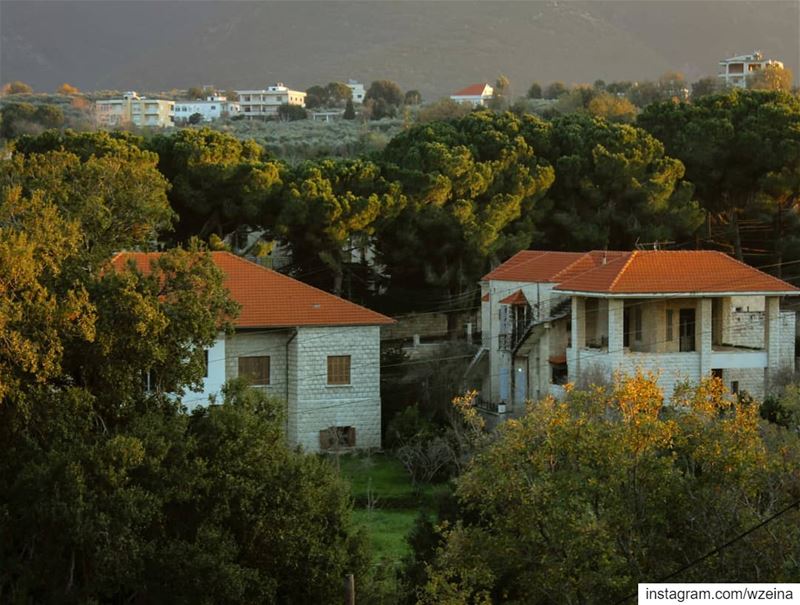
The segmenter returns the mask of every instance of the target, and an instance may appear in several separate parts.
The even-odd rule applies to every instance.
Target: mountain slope
[[[23,79],[38,89],[51,90],[64,80],[85,89],[105,88],[154,90],[208,84],[223,88],[258,86],[280,80],[301,90],[313,84],[351,77],[367,82],[379,78],[395,79],[405,88],[419,88],[426,98],[436,98],[472,82],[493,80],[500,72],[509,75],[516,94],[522,94],[531,81],[591,82],[597,79],[653,79],[669,68],[684,71],[690,79],[715,74],[719,58],[757,48],[783,61],[798,73],[800,4],[793,2],[675,2],[658,0],[583,2],[430,1],[358,2],[309,1],[267,2],[153,2],[129,0],[107,3],[78,1],[60,2],[3,1],[0,5],[0,80]]]

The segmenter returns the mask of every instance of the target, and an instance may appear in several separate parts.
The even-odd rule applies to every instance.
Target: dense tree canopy
[[[230,135],[204,128],[182,130],[174,135],[157,135],[148,142],[147,147],[157,153],[159,158],[159,169],[172,185],[169,195],[172,206],[179,215],[175,236],[178,241],[185,241],[192,236],[207,237],[212,233],[223,237],[243,226],[259,226],[272,227],[279,211],[275,196],[282,185],[284,166],[280,163],[267,160],[263,149],[252,141],[241,141]]]
[[[166,182],[156,168],[156,156],[131,144],[125,137],[71,135],[23,143],[31,151],[0,161],[0,344],[0,535],[0,601],[47,603],[142,602],[166,603],[331,602],[340,592],[342,575],[364,570],[363,542],[351,526],[348,491],[325,461],[288,449],[283,439],[283,405],[241,385],[230,385],[222,404],[187,415],[177,398],[200,383],[205,371],[203,353],[236,312],[212,258],[195,245],[162,253],[145,275],[131,267],[115,271],[109,263],[114,250],[148,247],[153,234],[168,226],[173,215],[166,202]]]
[[[769,190],[768,183],[783,183],[788,189],[783,197],[792,207],[798,199],[797,176],[800,172],[800,99],[786,92],[733,90],[725,94],[702,97],[691,103],[663,103],[650,106],[640,115],[638,123],[654,136],[663,142],[668,154],[681,160],[686,168],[686,178],[694,184],[697,198],[716,223],[724,228],[720,238],[739,259],[743,259],[744,249],[740,227],[740,217],[750,217],[762,207],[765,200],[777,200]],[[762,250],[780,243],[782,233],[776,233],[770,244],[763,238],[752,247]],[[785,203],[775,203],[772,216],[785,209]]]
[[[551,123],[528,118],[524,123],[523,135],[539,155],[549,161],[555,169],[555,181],[536,210],[536,227],[541,235],[535,242],[539,248],[584,250],[596,248],[631,249],[637,242],[674,241],[691,236],[703,217],[692,198],[692,186],[683,180],[684,169],[680,161],[666,156],[662,144],[644,131],[633,126],[613,124],[601,119],[575,115],[554,119]]]
[[[800,440],[789,431],[760,425],[757,405],[732,400],[719,381],[711,379],[694,388],[685,387],[676,394],[677,407],[666,407],[654,377],[621,378],[612,388],[570,393],[563,403],[549,399],[530,407],[523,418],[503,424],[497,440],[485,448],[456,483],[464,520],[444,529],[445,542],[431,569],[429,581],[421,594],[423,603],[608,604],[636,592],[637,582],[656,582],[774,514],[796,499],[800,485],[796,470],[800,457]],[[794,510],[671,580],[678,582],[792,582],[800,578],[796,549],[800,536],[800,513]]]
[[[530,244],[530,235],[510,233],[506,227],[527,215],[535,202],[553,181],[553,171],[534,151],[521,135],[519,120],[510,113],[499,115],[489,112],[477,112],[460,119],[445,123],[437,122],[411,129],[396,137],[387,147],[381,159],[387,164],[387,174],[401,183],[410,203],[396,219],[382,229],[376,242],[381,260],[391,274],[394,285],[409,288],[434,287],[455,296],[474,285],[490,257],[507,255],[510,251]]]
[[[344,161],[324,160],[316,163],[306,163],[293,170],[283,193],[283,206],[278,220],[281,237],[291,245],[294,267],[311,282],[320,284],[338,294],[342,293],[346,265],[354,252],[368,248],[378,220],[389,220],[396,215],[405,202],[397,184],[386,182],[376,164],[364,160]]]

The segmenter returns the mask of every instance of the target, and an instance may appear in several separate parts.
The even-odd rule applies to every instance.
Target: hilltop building
[[[170,127],[174,125],[174,102],[169,100],[153,99],[141,97],[134,91],[125,92],[121,99],[99,100],[95,102],[95,115],[99,126],[110,127],[132,124],[137,126],[160,127]]]
[[[233,101],[228,101],[226,96],[222,95],[211,95],[202,100],[185,101],[175,102],[174,109],[174,117],[176,123],[183,123],[188,122],[191,116],[198,114],[202,116],[201,122],[210,122],[225,117],[238,115],[240,111],[240,107],[238,103]]]
[[[785,67],[781,61],[765,59],[763,54],[757,50],[750,54],[731,57],[720,61],[720,66],[718,76],[722,84],[728,87],[747,88],[747,80],[750,75],[768,66],[776,66],[780,68]]]
[[[348,88],[350,88],[352,95],[352,100],[354,104],[363,104],[365,95],[365,88],[363,84],[355,80],[350,79],[347,83]]]
[[[486,83],[480,83],[471,85],[458,91],[449,97],[450,99],[461,104],[470,104],[476,107],[481,106],[487,106],[494,93],[493,87]]]
[[[258,90],[236,90],[240,109],[240,114],[249,119],[258,118],[265,118],[277,115],[278,109],[281,105],[287,104],[305,107],[305,101],[306,93],[289,89],[282,83],[278,82],[274,85]]]

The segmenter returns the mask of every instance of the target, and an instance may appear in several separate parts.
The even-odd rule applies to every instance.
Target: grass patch
[[[377,499],[376,506],[381,508],[382,504],[389,508],[413,508],[418,509],[422,506],[430,506],[438,494],[447,491],[447,484],[427,484],[413,485],[408,474],[400,462],[392,456],[384,454],[375,454],[368,456],[341,456],[340,461],[341,474],[351,483],[351,492],[354,498],[360,502],[368,500],[370,496]]]
[[[369,538],[374,561],[387,559],[393,562],[398,562],[406,555],[410,553],[406,538],[413,525],[418,513],[416,509],[354,509],[353,518],[357,525],[366,528]]]
[[[406,539],[420,511],[425,510],[434,515],[436,496],[449,490],[448,484],[426,484],[414,486],[401,463],[389,454],[340,456],[338,463],[342,476],[350,482],[355,505],[353,517],[355,523],[366,529],[370,542],[374,564],[385,560],[396,566],[404,556],[411,552]],[[332,459],[331,464],[337,465],[336,461]],[[371,502],[373,507],[366,506]]]

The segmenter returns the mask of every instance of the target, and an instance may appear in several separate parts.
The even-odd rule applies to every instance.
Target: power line
[[[734,544],[754,532],[770,523],[795,508],[800,508],[800,498],[759,523],[696,559],[686,564],[677,570],[653,583],[663,583],[686,571]],[[617,601],[613,605],[619,605],[637,596],[637,593],[632,593]]]

